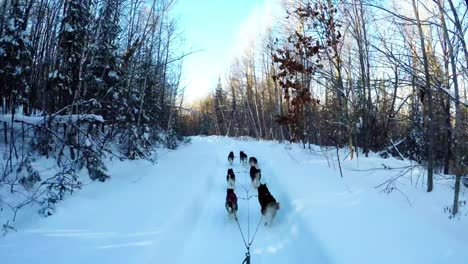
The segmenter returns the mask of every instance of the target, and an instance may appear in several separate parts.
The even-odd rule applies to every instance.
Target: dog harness
[[[226,202],[230,202],[229,201],[234,205],[237,204],[237,195],[236,197],[235,193],[229,193],[226,198]]]

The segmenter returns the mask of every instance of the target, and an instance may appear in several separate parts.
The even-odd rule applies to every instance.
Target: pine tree
[[[105,120],[113,119],[117,110],[121,93],[117,86],[121,75],[118,52],[117,39],[120,32],[119,21],[121,6],[121,0],[108,0],[103,2],[98,22],[94,29],[95,43],[92,47],[92,61],[90,61],[89,72],[87,79],[87,87],[84,95],[85,99],[95,99],[100,102],[103,108],[98,112],[103,116]]]
[[[219,134],[224,135],[226,132],[225,114],[226,101],[226,97],[221,84],[221,79],[219,78],[217,86],[215,91],[214,104],[214,109],[216,116],[217,126],[219,130]]]
[[[83,91],[82,86],[83,63],[86,44],[88,40],[88,26],[90,15],[89,10],[90,0],[68,0],[65,4],[65,16],[62,22],[59,39],[59,55],[55,71],[49,75],[50,79],[50,84],[56,93],[58,93],[60,101],[57,102],[56,108],[60,108],[71,105],[76,98],[81,96]]]
[[[407,144],[407,151],[404,155],[418,162],[422,161],[426,155],[425,147],[425,131],[423,127],[423,121],[419,98],[418,95],[413,95],[412,99],[411,120],[411,124],[409,133],[407,139],[408,143]]]
[[[102,182],[111,177],[107,174],[107,169],[104,163],[102,162],[101,157],[103,154],[95,151],[91,146],[86,146],[83,152],[83,156],[86,162],[86,167],[88,171],[89,177],[93,180],[98,180]]]
[[[26,105],[27,99],[27,94],[29,91],[27,82],[30,71],[31,56],[30,55],[30,44],[25,27],[23,19],[24,5],[21,0],[11,1],[11,6],[7,17],[4,35],[0,39],[0,87],[0,98],[6,98],[7,109],[11,109],[13,114],[18,106],[22,103]]]

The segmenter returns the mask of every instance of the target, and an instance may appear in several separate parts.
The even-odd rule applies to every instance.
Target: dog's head
[[[229,175],[233,175],[234,173],[232,168],[230,168],[229,170],[228,168],[227,174]]]
[[[233,151],[232,150],[229,154],[229,157],[233,157],[234,155]]]
[[[267,187],[266,184],[267,183],[262,184],[260,183],[258,188],[258,192],[261,193],[267,193],[269,192]]]
[[[240,151],[240,156],[244,157],[245,156],[247,155],[243,152],[245,151]]]

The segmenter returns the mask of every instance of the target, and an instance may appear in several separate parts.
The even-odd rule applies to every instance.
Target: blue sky
[[[216,87],[219,76],[223,79],[233,58],[248,44],[250,39],[258,35],[265,23],[269,19],[270,5],[276,0],[178,0],[175,5],[174,12],[179,21],[179,27],[183,32],[186,39],[186,46],[188,50],[203,50],[185,58],[184,63],[182,85],[186,87],[184,102],[189,103],[205,96]]]

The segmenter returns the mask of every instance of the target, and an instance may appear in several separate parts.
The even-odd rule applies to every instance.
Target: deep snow
[[[263,181],[282,206],[270,227],[260,226],[251,249],[251,263],[425,263],[468,263],[468,216],[464,215],[450,220],[443,207],[450,206],[453,198],[452,180],[437,179],[434,192],[426,193],[417,169],[412,171],[413,176],[399,179],[396,186],[400,189],[387,194],[374,187],[397,174],[400,170],[383,170],[382,163],[393,168],[407,166],[410,162],[370,157],[343,161],[344,178],[340,178],[339,172],[330,152],[325,156],[320,148],[314,147],[312,152],[293,145],[262,141],[246,141],[220,137],[193,137],[192,142],[174,151],[159,152],[157,165],[142,161],[114,161],[108,165],[111,181],[104,183],[94,182],[59,204],[56,213],[51,217],[43,218],[26,210],[18,216],[20,220],[14,225],[18,230],[0,239],[0,263],[38,263],[57,264],[90,263],[102,264],[135,263],[241,263],[246,251],[236,223],[229,220],[224,206],[226,189],[227,155],[232,149],[235,153],[236,193],[240,199],[238,217],[245,234],[251,237],[261,216],[257,198],[253,197],[249,202],[244,200],[249,184],[248,168],[239,164],[238,154],[240,150],[258,158]],[[467,189],[462,187],[461,201],[467,199]],[[255,190],[250,188],[249,194],[255,194]],[[250,218],[250,231],[246,220]]]

